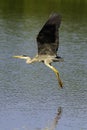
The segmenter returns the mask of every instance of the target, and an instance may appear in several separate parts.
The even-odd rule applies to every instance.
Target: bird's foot
[[[60,78],[59,81],[58,81],[61,89],[62,87],[63,89],[63,83]]]

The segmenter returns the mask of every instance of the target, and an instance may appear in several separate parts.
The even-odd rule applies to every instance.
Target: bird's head
[[[13,56],[13,58],[25,59],[26,61],[26,63],[30,63],[31,62],[31,58],[29,56],[25,55],[15,55],[17,56]]]

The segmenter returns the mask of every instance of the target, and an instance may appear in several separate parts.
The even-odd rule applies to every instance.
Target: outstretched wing
[[[59,29],[61,21],[61,16],[57,14],[54,14],[50,16],[48,20],[43,27],[39,33],[37,37],[38,51],[38,55],[57,55],[57,52],[59,44]]]

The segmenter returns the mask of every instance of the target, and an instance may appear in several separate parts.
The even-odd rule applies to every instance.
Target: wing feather
[[[48,20],[43,27],[39,33],[37,37],[38,51],[38,55],[57,55],[57,52],[59,44],[59,29],[61,21],[61,16],[57,14],[54,14],[50,16]]]

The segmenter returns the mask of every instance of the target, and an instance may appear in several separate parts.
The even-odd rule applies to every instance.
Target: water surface
[[[34,0],[23,0],[13,1],[9,0],[5,1],[6,0],[1,0],[0,5],[0,130],[30,130],[43,129],[47,127],[52,122],[56,115],[58,107],[62,107],[62,114],[61,118],[58,123],[56,130],[87,130],[87,59],[87,1],[85,0],[82,1],[78,0],[65,0],[67,1],[62,0],[56,1],[58,0],[46,0],[42,1],[38,0],[37,2]],[[37,49],[36,38],[37,35],[44,23],[52,12],[59,12],[62,16],[62,22],[60,30],[60,45],[58,54],[65,59],[63,63],[52,63],[60,72],[61,77],[64,83],[64,89],[60,89],[57,82],[56,78],[54,74],[51,70],[41,63],[38,63],[30,65],[25,64],[25,60],[13,59],[12,56],[15,55],[19,55],[24,54],[28,55],[32,57],[37,53]]]

